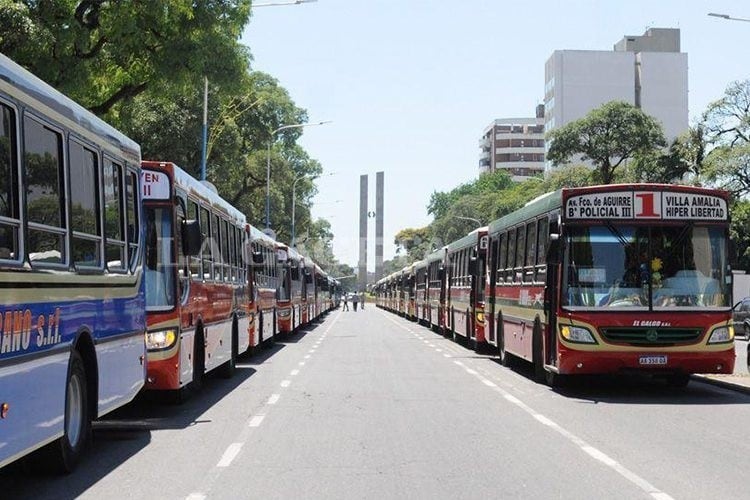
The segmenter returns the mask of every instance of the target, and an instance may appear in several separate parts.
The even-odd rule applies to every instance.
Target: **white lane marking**
[[[548,418],[543,415],[539,414],[535,414],[534,417],[536,419],[543,424],[551,427],[555,427],[558,425],[557,424]]]
[[[477,375],[477,372],[474,370],[470,368],[465,368],[465,370],[468,374],[473,375]]]
[[[582,439],[545,416],[539,413],[505,390],[497,386],[493,389],[498,392],[508,401],[522,409],[536,420],[554,430],[560,434],[583,451],[590,456],[613,470],[648,494],[652,497],[659,500],[673,500],[671,496],[655,487],[645,479],[630,470],[603,452],[592,446]]]
[[[305,359],[309,359],[311,356],[308,354],[309,355],[305,355],[304,358]]]
[[[314,353],[317,351],[314,349],[312,349],[307,352],[310,354]]]
[[[482,383],[490,387],[496,387],[496,384],[493,382],[485,378],[481,378]]]
[[[272,394],[269,398],[266,404],[269,405],[273,405],[277,403],[278,402],[280,398],[280,394]]]
[[[248,423],[248,427],[259,427],[265,417],[264,415],[256,415],[251,418]]]
[[[445,353],[442,355],[446,358],[451,358],[451,355],[446,353]]]
[[[287,380],[283,380],[280,385],[285,388],[290,386],[291,382],[292,381]]]
[[[295,376],[299,374],[299,370],[297,369],[295,369],[290,372],[291,377],[292,376]]]
[[[193,492],[195,493],[192,493],[186,497],[186,500],[204,500],[206,499],[206,495],[202,493],[197,492]]]
[[[440,353],[441,351],[442,353],[442,349],[438,349],[440,348],[436,349],[436,352]]]
[[[302,361],[298,363],[299,366],[303,366],[306,364],[304,363],[306,362]]]
[[[601,461],[601,462],[610,467],[612,467],[618,463],[610,457],[599,450],[593,447],[589,446],[583,446],[582,450],[597,460]]]
[[[229,466],[234,459],[239,453],[242,447],[243,443],[231,443],[225,451],[220,460],[216,466],[219,467],[225,467]]]
[[[464,365],[461,361],[455,360],[454,359],[454,363],[459,366],[464,367]]]

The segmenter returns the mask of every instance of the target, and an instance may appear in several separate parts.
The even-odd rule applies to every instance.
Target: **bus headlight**
[[[570,342],[580,343],[595,344],[597,343],[592,334],[587,328],[579,327],[577,326],[561,325],[560,330],[561,336],[566,340]]]
[[[148,350],[160,350],[170,348],[175,344],[177,337],[176,330],[172,329],[155,331],[146,333],[146,345]]]
[[[734,338],[734,328],[732,325],[715,328],[711,333],[708,344],[723,343],[731,342]]]

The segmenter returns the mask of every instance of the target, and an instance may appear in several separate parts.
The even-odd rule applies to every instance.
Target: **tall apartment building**
[[[611,100],[625,101],[638,107],[661,122],[666,138],[670,142],[688,129],[687,54],[680,52],[680,29],[650,28],[641,36],[626,36],[614,46],[614,51],[568,50],[555,50],[545,65],[545,107],[544,128],[547,132],[583,117],[592,110]]]
[[[544,172],[544,105],[538,105],[535,118],[511,118],[497,119],[485,129],[480,144],[480,154],[479,167],[480,173],[504,170],[508,172],[514,181],[521,181]]]

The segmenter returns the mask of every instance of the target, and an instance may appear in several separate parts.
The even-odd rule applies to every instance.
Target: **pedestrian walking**
[[[343,299],[343,306],[342,311],[349,311],[348,303],[348,299],[346,294],[344,294]]]
[[[357,311],[359,299],[359,294],[355,293],[354,293],[352,297],[353,310],[356,311]]]

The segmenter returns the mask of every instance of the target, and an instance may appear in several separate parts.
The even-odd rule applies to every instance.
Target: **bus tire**
[[[87,386],[88,382],[83,360],[77,350],[73,350],[70,359],[66,383],[65,409],[64,420],[64,432],[63,436],[40,450],[41,461],[45,469],[57,473],[70,473],[74,470],[90,441],[91,435],[91,422]]]
[[[193,352],[193,363],[192,377],[190,385],[190,390],[193,392],[197,392],[201,390],[204,382],[205,362],[205,346],[202,328],[197,329],[194,337]]]
[[[236,359],[238,355],[238,338],[236,321],[233,321],[231,339],[230,359],[221,366],[218,373],[221,378],[228,379],[232,377],[236,370]]]

